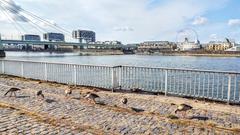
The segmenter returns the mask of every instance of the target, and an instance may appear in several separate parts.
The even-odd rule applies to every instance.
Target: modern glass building
[[[72,32],[72,37],[76,39],[80,39],[79,40],[82,44],[83,39],[84,40],[88,43],[91,42],[95,42],[96,40],[96,36],[95,32],[86,30],[76,30]]]
[[[64,34],[60,33],[45,33],[43,36],[45,40],[52,41],[58,41],[62,42],[65,41],[65,37]]]
[[[24,34],[26,35],[22,35],[22,37],[21,37],[23,41],[40,41],[41,39],[42,38],[38,35]]]

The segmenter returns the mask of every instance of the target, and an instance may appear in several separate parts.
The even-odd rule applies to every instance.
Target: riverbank
[[[167,52],[157,52],[159,51],[154,52],[150,52],[144,51],[146,52],[130,51],[126,52],[128,51],[123,52],[122,50],[104,50],[91,49],[87,50],[83,50],[61,51],[55,51],[51,52],[47,51],[33,51],[25,52],[31,54],[37,53],[35,54],[44,53],[57,54],[63,54],[68,53],[66,54],[74,53],[75,55],[82,56],[97,56],[116,55],[137,55],[144,56],[142,55],[151,56],[187,56],[206,57],[240,57],[240,52],[201,52],[194,51],[192,52],[177,52],[173,51]],[[12,53],[16,52],[19,53],[23,53],[26,51],[6,51]]]
[[[146,52],[135,52],[137,53],[133,53],[127,54],[128,55],[139,55],[156,56],[188,56],[205,57],[240,57],[240,53],[210,53],[204,52],[206,53],[196,52],[156,52],[152,53]],[[124,51],[118,50],[83,50],[85,51],[80,51],[79,54],[81,56],[98,56],[111,55],[127,55],[123,52]]]
[[[155,53],[142,52],[138,53],[140,52],[136,53],[138,55],[148,55],[152,56],[150,55],[155,56],[189,56],[204,57],[240,57],[240,53],[203,53],[195,52],[197,53],[193,52],[153,52]]]
[[[217,103],[213,103],[174,97],[167,97],[160,95],[148,95],[128,93],[112,93],[102,89],[87,87],[77,87],[69,99],[65,98],[64,91],[67,87],[66,85],[37,81],[1,75],[0,78],[0,95],[4,94],[9,87],[18,87],[23,89],[18,94],[17,98],[0,97],[0,120],[4,122],[0,125],[0,133],[7,134],[21,133],[24,134],[30,132],[38,134],[43,133],[67,134],[70,133],[75,134],[79,133],[100,134],[179,134],[229,134],[231,135],[240,133],[240,110],[239,106],[234,106]],[[102,104],[94,104],[84,99],[80,94],[88,92],[88,91],[96,93],[101,97],[100,100]],[[178,104],[185,103],[194,107],[192,111],[187,112],[186,117],[180,114],[174,114]],[[42,90],[45,96],[45,100],[38,99],[35,94],[38,90]],[[129,101],[127,105],[122,105],[120,101],[124,96]],[[132,107],[143,111],[137,112],[131,109]],[[14,120],[19,121],[17,125]],[[10,122],[6,119],[13,119]]]
[[[96,56],[111,55],[124,55],[123,51],[119,50],[82,50],[78,52],[79,54],[79,56]]]

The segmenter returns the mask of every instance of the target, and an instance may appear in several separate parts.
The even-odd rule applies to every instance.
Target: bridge
[[[25,30],[28,29],[21,24],[24,23],[28,25],[39,33],[41,34],[43,33],[47,33],[55,31],[56,32],[61,33],[67,36],[71,37],[72,33],[56,24],[51,23],[51,22],[46,19],[40,17],[22,8],[13,2],[13,3],[6,0],[1,0],[0,3],[0,10],[5,16],[11,24],[13,24],[15,30],[22,35],[24,35],[24,33],[32,33]],[[44,41],[20,40],[14,39],[8,40],[10,39],[4,39],[0,37],[0,57],[5,57],[4,49],[3,45],[26,45],[26,46],[30,45],[47,46],[45,45],[52,46],[73,46],[74,48],[81,49],[95,48],[98,49],[123,49],[136,48],[136,46],[132,45],[125,45],[119,44],[115,45],[92,43],[80,43],[69,41],[71,42],[63,41],[59,42],[59,41],[54,42],[54,41]],[[21,16],[19,17],[24,19],[22,20],[17,20],[16,18],[12,17],[12,13],[14,15]],[[46,24],[49,28],[44,27],[39,24],[41,23]],[[48,29],[51,28],[51,31]],[[14,8],[17,7],[19,8]]]
[[[90,44],[84,43],[68,42],[58,42],[42,41],[31,41],[15,40],[2,40],[0,36],[0,57],[5,57],[4,49],[3,45],[6,44],[13,44],[30,45],[39,45],[46,46],[44,45],[57,46],[72,46],[78,49],[84,49],[93,48],[110,49],[127,49],[131,48],[134,49],[137,47],[134,45],[125,45],[121,44],[117,45],[98,44]]]

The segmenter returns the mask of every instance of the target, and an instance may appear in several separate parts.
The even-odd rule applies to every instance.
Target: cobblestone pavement
[[[75,129],[75,130],[70,127],[63,124],[61,124],[57,126],[53,126],[53,125],[41,122],[33,118],[29,117],[23,113],[22,113],[17,110],[6,108],[0,108],[0,134],[3,135],[13,135],[11,134],[25,135],[30,134],[28,135],[35,134],[39,134],[43,135],[52,134],[50,135],[59,134],[75,134],[84,135],[91,134],[86,131],[82,131]]]
[[[183,119],[180,114],[177,115],[173,113],[177,106],[173,104],[160,102],[158,100],[161,96],[148,95],[147,98],[141,98],[142,95],[131,94],[113,93],[102,91],[97,93],[101,98],[101,102],[104,102],[105,105],[92,104],[81,97],[80,92],[93,91],[98,89],[79,87],[73,92],[71,100],[64,97],[64,90],[66,86],[58,84],[44,83],[39,84],[37,81],[32,81],[28,80],[2,76],[0,79],[0,116],[0,133],[16,133],[23,130],[25,134],[31,132],[36,126],[39,133],[44,134],[110,134],[157,134],[191,134],[195,135],[206,134],[240,134],[240,113],[229,113],[218,111],[195,109],[187,113],[187,117],[196,116],[193,118],[209,118],[205,121],[194,119]],[[2,97],[9,87],[19,87],[23,89],[17,93],[18,97],[16,98]],[[39,90],[43,90],[46,97],[45,100],[38,99],[35,94]],[[126,97],[130,100],[128,105],[121,105],[120,100],[122,97]],[[132,107],[145,110],[138,113],[129,108]],[[182,119],[172,119],[170,118],[175,115]],[[17,124],[22,122],[25,124]],[[29,124],[29,127],[24,126]]]

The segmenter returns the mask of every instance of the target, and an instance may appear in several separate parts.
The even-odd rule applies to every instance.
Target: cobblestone
[[[113,94],[106,92],[98,92],[106,106],[95,105],[85,101],[84,99],[78,100],[79,96],[79,91],[84,89],[88,90],[90,89],[82,88],[73,92],[73,96],[77,99],[68,99],[64,98],[64,90],[65,86],[45,84],[38,84],[33,81],[4,78],[0,78],[0,83],[2,86],[0,89],[0,95],[3,95],[7,91],[7,86],[24,87],[25,89],[18,93],[18,98],[1,97],[0,102],[16,106],[18,108],[27,109],[43,117],[47,120],[53,118],[57,120],[54,124],[44,121],[38,121],[34,118],[31,117],[26,114],[19,114],[19,110],[17,110],[6,108],[0,108],[0,133],[11,133],[9,134],[19,133],[28,134],[29,132],[35,134],[115,134],[190,134],[214,134],[220,132],[226,134],[235,134],[232,132],[227,130],[223,130],[215,128],[210,129],[200,121],[192,120],[187,120],[197,124],[200,126],[195,126],[191,124],[182,123],[166,118],[166,116],[173,113],[176,108],[176,105],[172,105],[156,101],[157,96],[152,96],[153,98],[149,100],[128,96],[129,100],[129,104],[126,106],[121,105],[119,101],[123,94]],[[228,128],[235,128],[239,127],[240,116],[236,114],[225,115],[221,112],[208,111],[206,114],[210,119],[212,121],[219,126],[224,126]],[[36,98],[35,93],[39,90],[43,90],[47,100],[42,101]],[[148,113],[135,113],[126,108],[133,107],[146,110]],[[193,115],[202,115],[202,110],[195,109],[187,114],[188,116]],[[80,130],[76,130],[77,127],[71,128],[78,125],[82,125]],[[86,127],[83,131],[82,127]],[[226,123],[233,123],[230,125]]]

